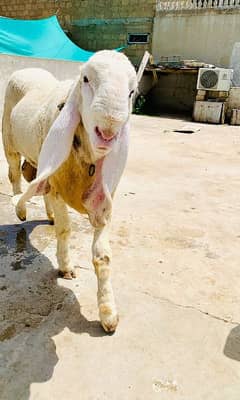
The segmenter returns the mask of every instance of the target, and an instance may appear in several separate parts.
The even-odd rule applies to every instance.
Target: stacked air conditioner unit
[[[199,71],[197,83],[197,91],[198,89],[196,100],[194,106],[193,119],[199,122],[220,123],[224,123],[225,119],[226,103],[229,93],[230,88],[233,75],[233,70],[229,69],[219,68],[200,68]]]
[[[205,68],[200,68],[199,71],[197,85],[197,89],[199,90],[214,91],[229,91],[233,74],[233,70],[229,69],[217,68],[213,69]]]

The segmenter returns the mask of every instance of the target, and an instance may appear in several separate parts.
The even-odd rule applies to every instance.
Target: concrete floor
[[[174,133],[172,129],[181,127],[187,123],[181,119],[133,116],[131,148],[128,165],[115,199],[112,232],[113,264],[113,282],[120,315],[120,323],[115,335],[107,336],[99,326],[96,302],[96,282],[91,261],[90,251],[92,232],[87,220],[72,211],[73,231],[71,242],[71,252],[74,264],[78,265],[78,279],[67,281],[57,278],[56,269],[54,228],[47,223],[41,201],[33,199],[29,207],[29,221],[20,224],[15,215],[10,195],[11,190],[6,177],[6,165],[2,154],[0,164],[0,247],[1,251],[0,268],[0,400],[156,400],[239,400],[240,396],[240,275],[239,254],[240,232],[240,131],[239,127],[199,125],[200,131],[192,134]]]

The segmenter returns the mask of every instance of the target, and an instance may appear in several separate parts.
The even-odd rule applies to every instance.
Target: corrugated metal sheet
[[[196,101],[194,105],[193,117],[194,121],[201,122],[213,123],[218,124],[224,123],[225,111],[225,104],[222,102],[216,102],[200,101]]]

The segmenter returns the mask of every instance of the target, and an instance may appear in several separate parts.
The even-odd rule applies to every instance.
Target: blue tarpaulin
[[[73,43],[65,34],[60,25],[56,16],[52,16],[48,18],[36,20],[20,20],[3,17],[0,17],[0,53],[25,56],[39,58],[43,58],[64,60],[85,62],[90,58],[93,53],[82,49]]]

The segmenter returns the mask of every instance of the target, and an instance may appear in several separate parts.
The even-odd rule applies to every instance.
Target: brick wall
[[[100,0],[96,1],[92,0],[73,1],[74,6],[74,14],[71,20],[71,31],[74,38],[80,46],[87,49],[98,50],[104,48],[114,48],[127,45],[127,41],[128,33],[150,33],[150,42],[146,45],[130,45],[124,52],[131,58],[134,63],[138,63],[146,49],[151,50],[153,23],[153,18],[155,13],[156,1],[150,0]]]
[[[0,15],[3,16],[19,19],[35,19],[44,18],[48,17],[57,13],[59,19],[62,26],[65,27],[70,20],[69,11],[73,2],[68,0],[38,0],[36,3],[36,0],[0,0]]]
[[[128,33],[150,33],[150,42],[146,45],[131,45],[124,51],[134,63],[138,63],[146,49],[151,50],[152,41],[153,19],[155,12],[156,4],[156,0],[49,0],[11,0],[0,0],[0,15],[14,18],[25,19],[35,19],[47,17],[56,13],[63,28],[68,30],[73,41],[86,50],[97,50],[105,48],[114,48],[127,45],[127,39]]]

